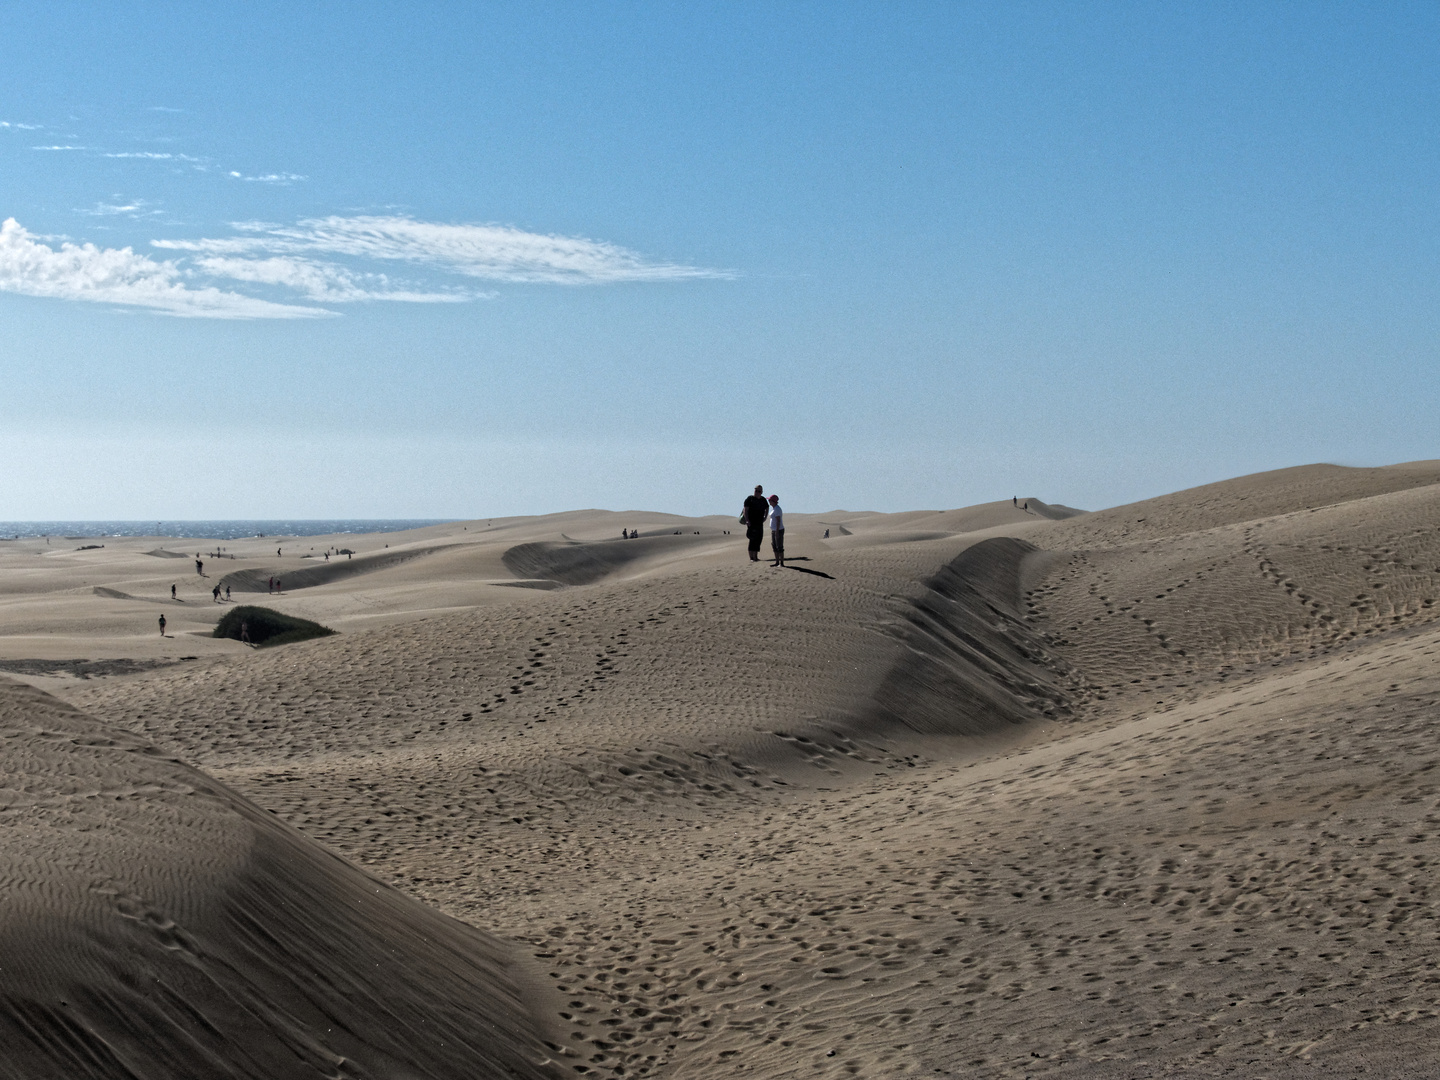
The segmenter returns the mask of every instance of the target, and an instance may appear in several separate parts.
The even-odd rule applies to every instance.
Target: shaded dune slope
[[[1015,538],[993,538],[969,547],[926,583],[926,589],[889,629],[907,647],[873,692],[872,736],[893,725],[928,735],[985,735],[1044,716],[1052,717],[1069,713],[1058,679],[1059,661],[1050,654],[1041,638],[1025,623],[1020,611],[1022,566],[1037,553],[1033,546]]]
[[[590,584],[646,558],[715,545],[715,536],[697,536],[691,534],[648,536],[630,540],[608,540],[597,542],[568,541],[564,542],[545,541],[522,544],[508,549],[503,556],[504,565],[519,579],[547,579],[570,585]]]
[[[358,558],[336,558],[328,562],[323,561],[301,569],[247,569],[235,571],[222,577],[218,583],[222,590],[228,587],[237,592],[269,592],[269,578],[279,575],[286,591],[312,587],[392,568],[415,559],[439,552],[452,550],[460,545],[448,544],[398,550]]]
[[[203,774],[28,687],[0,682],[0,873],[6,900],[0,926],[0,1076],[17,1080],[259,1078],[544,1077],[547,1054],[504,945],[417,903],[356,869]]]

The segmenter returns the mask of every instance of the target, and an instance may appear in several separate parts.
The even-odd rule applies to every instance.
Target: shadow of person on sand
[[[831,580],[836,580],[833,576],[821,571],[804,567],[789,565],[789,561],[787,558],[787,564],[783,568],[821,577]]]

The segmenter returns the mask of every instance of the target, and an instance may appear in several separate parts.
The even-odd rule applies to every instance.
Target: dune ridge
[[[220,578],[218,584],[222,590],[228,587],[239,592],[270,592],[269,579],[279,576],[286,590],[309,588],[393,568],[409,561],[456,547],[455,543],[405,548],[373,554],[356,559],[338,556],[332,560],[316,561],[297,569],[247,568],[234,571]]]

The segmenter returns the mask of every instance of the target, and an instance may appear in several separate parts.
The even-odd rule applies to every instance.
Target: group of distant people
[[[746,526],[750,561],[759,561],[759,553],[767,521],[770,527],[772,552],[774,557],[772,566],[784,567],[784,521],[778,495],[773,494],[765,498],[762,485],[757,484],[752,495],[745,499],[739,521]]]
[[[221,602],[222,587],[218,582],[212,589],[212,600],[217,603]],[[223,593],[226,603],[231,601],[231,587],[226,584],[223,588]],[[172,583],[170,590],[172,600],[178,600],[177,589],[177,585]]]

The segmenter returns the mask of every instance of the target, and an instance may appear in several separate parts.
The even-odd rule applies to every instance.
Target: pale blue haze
[[[1021,495],[1095,508],[1249,471],[1322,460],[1364,465],[1439,456],[1440,5],[1426,4],[348,4],[4,5],[0,24],[0,218],[18,222],[0,267],[0,514],[0,518],[470,518],[584,508],[728,512],[756,481],[782,494],[789,510],[942,508]],[[68,270],[32,262],[64,241],[133,251],[125,289],[165,259],[176,265],[160,307],[78,298]],[[417,238],[386,236],[384,253],[302,223],[331,218],[419,222]],[[504,226],[526,253],[492,257],[492,235],[453,226]],[[214,275],[325,274],[323,288]],[[584,240],[573,265],[542,249],[548,236]],[[187,317],[210,302],[256,318]]]
[[[168,537],[224,540],[321,536],[344,534],[360,535],[401,531],[446,523],[440,520],[419,519],[371,520],[340,519],[332,520],[92,521],[0,521],[0,540],[45,537],[68,539],[84,539],[114,537]]]

